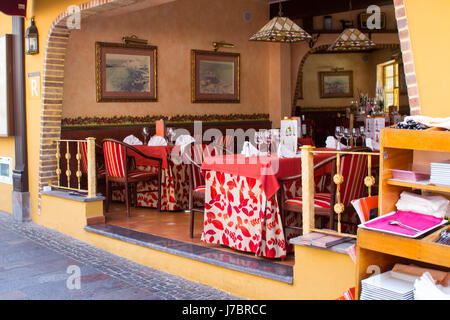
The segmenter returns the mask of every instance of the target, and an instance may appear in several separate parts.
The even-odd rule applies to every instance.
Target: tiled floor
[[[124,228],[160,236],[166,238],[208,247],[224,251],[243,255],[254,258],[290,266],[294,266],[294,255],[289,253],[286,259],[266,259],[261,257],[257,257],[253,254],[239,251],[220,245],[204,244],[200,239],[203,223],[202,215],[197,212],[194,221],[194,238],[189,238],[189,220],[190,214],[184,211],[176,212],[159,212],[155,209],[143,208],[131,208],[131,217],[126,217],[125,206],[119,203],[113,203],[108,213],[105,213],[106,217],[106,223]]]

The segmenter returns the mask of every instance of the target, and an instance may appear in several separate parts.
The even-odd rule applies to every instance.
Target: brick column
[[[406,10],[404,3],[404,0],[394,0],[395,11],[402,54],[403,60],[406,84],[407,85],[409,101],[411,115],[420,115],[421,113],[419,93],[417,79],[415,71],[414,61],[408,25]]]

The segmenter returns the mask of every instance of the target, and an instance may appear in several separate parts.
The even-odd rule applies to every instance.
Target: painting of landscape
[[[134,46],[129,44],[96,42],[96,69],[97,91],[97,102],[122,102],[143,101],[157,101],[157,49],[155,46],[145,45]]]
[[[212,51],[192,50],[192,102],[209,103],[238,103],[240,100],[240,83],[240,57],[239,53],[220,52]]]
[[[199,82],[200,86],[199,90],[201,94],[234,94],[234,62],[225,62],[215,61],[201,60],[199,68],[200,81]]]
[[[106,54],[106,92],[150,92],[150,57],[148,56],[116,54]]]
[[[319,73],[321,93],[321,98],[330,98],[349,97],[353,97],[353,80],[352,82],[353,75],[352,71],[343,71],[339,72],[321,72]]]

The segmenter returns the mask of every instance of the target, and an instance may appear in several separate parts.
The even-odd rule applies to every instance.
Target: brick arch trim
[[[50,181],[56,181],[57,177],[56,172],[57,165],[55,156],[56,152],[56,145],[53,139],[60,139],[61,135],[61,124],[63,96],[65,55],[70,34],[72,30],[67,27],[67,21],[74,12],[68,9],[57,16],[51,25],[47,36],[46,43],[44,61],[40,127],[40,144],[39,167],[39,201],[38,206],[40,214],[40,195],[44,186],[48,185]],[[94,0],[79,5],[81,20],[92,15],[144,1],[145,0]]]
[[[416,76],[414,60],[408,26],[408,22],[404,0],[393,0],[395,11],[395,15],[397,22],[398,33],[400,41],[400,47],[402,54],[402,58],[408,95],[410,110],[411,115],[421,115],[421,107],[419,94],[417,77]],[[326,49],[329,45],[322,45],[308,51],[300,62],[293,102],[293,108],[295,108],[298,97],[303,97],[303,66],[309,55],[315,52]]]

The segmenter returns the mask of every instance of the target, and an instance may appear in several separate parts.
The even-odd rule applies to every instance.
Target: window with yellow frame
[[[396,61],[385,65],[383,65],[383,77],[382,75],[383,82],[385,107],[385,111],[389,111],[389,106],[395,106],[398,112],[399,104],[399,65]]]

